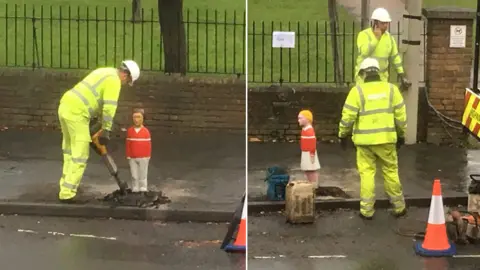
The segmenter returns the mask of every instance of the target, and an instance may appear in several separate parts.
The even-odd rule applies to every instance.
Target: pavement
[[[469,174],[480,172],[480,150],[471,150],[423,144],[404,146],[399,152],[399,172],[401,181],[403,185],[405,198],[412,197],[431,198],[433,179],[441,179],[443,196],[465,196],[470,181]],[[266,188],[265,177],[267,168],[274,165],[287,166],[291,171],[291,176],[296,180],[305,179],[300,167],[300,152],[298,143],[249,143],[248,186],[248,196],[251,201],[265,200]],[[356,169],[355,151],[352,145],[347,151],[342,151],[338,144],[319,144],[317,148],[320,162],[322,167],[319,172],[319,186],[337,187],[342,190],[352,199],[358,199],[360,187],[359,175]],[[377,198],[387,198],[383,190],[383,180],[381,176],[381,172],[377,170],[376,189]],[[320,199],[339,199],[332,196],[325,196]]]
[[[218,134],[164,134],[152,133],[153,152],[149,167],[148,183],[151,190],[161,190],[172,202],[160,206],[159,210],[198,210],[207,213],[214,211],[233,213],[245,191],[245,137],[240,135]],[[0,202],[31,203],[57,203],[58,185],[62,166],[61,135],[59,131],[7,131],[0,132],[0,182],[3,186],[0,190]],[[78,195],[88,205],[101,205],[99,199],[118,188],[114,180],[110,179],[108,172],[98,156],[91,151],[90,159]],[[123,132],[117,132],[118,137],[111,140],[110,151],[118,166],[123,179],[130,180],[129,167],[125,158]]]
[[[364,221],[358,217],[358,212],[352,211],[322,212],[314,224],[306,225],[290,225],[285,223],[285,218],[279,214],[272,214],[264,216],[249,216],[248,225],[249,232],[248,269],[253,270],[266,270],[270,269],[281,270],[299,269],[320,270],[388,270],[420,269],[425,270],[472,270],[480,268],[480,257],[477,246],[457,246],[457,256],[452,258],[424,258],[416,255],[413,248],[414,242],[412,234],[416,232],[423,232],[426,227],[426,222],[428,215],[428,209],[411,208],[407,216],[397,220],[385,211],[377,211],[373,221]]]
[[[91,269],[114,270],[128,270],[132,269],[143,270],[190,270],[194,269],[215,270],[222,270],[226,269],[239,270],[245,270],[245,254],[229,254],[218,248],[229,226],[224,223],[189,223],[169,223],[119,220],[106,219],[100,220],[19,216],[0,216],[0,242],[5,243],[0,248],[0,259],[4,270],[28,270],[33,269],[42,270],[61,269],[78,270]]]

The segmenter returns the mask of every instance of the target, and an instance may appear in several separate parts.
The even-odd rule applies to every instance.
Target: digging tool
[[[108,153],[107,149],[105,145],[101,145],[99,141],[99,137],[102,131],[100,123],[96,123],[90,126],[90,133],[92,137],[92,141],[90,145],[95,152],[100,155],[111,176],[115,179],[116,182],[119,187],[121,194],[126,194],[128,188],[128,184],[125,181],[121,180],[118,174],[118,169],[114,160]]]

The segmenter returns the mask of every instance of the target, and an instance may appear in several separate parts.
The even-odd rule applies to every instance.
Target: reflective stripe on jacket
[[[116,68],[98,68],[89,74],[80,82],[64,94],[60,103],[66,103],[72,111],[75,111],[84,115],[89,118],[100,116],[102,116],[102,129],[111,130],[113,123],[113,119],[115,115],[121,88],[121,81],[118,75]]]
[[[357,39],[357,46],[358,54],[356,62],[355,72],[357,84],[363,82],[361,78],[358,75],[360,65],[364,59],[371,57],[378,60],[380,67],[380,76],[382,81],[388,81],[388,67],[390,60],[398,73],[404,73],[402,60],[399,54],[397,45],[394,37],[387,31],[382,36],[379,41],[376,37],[372,28],[368,28],[359,33]]]
[[[398,88],[394,85],[386,82],[378,81],[374,81],[358,85],[352,88],[348,95],[342,111],[342,118],[339,125],[339,137],[345,137],[353,132],[352,139],[355,145],[376,145],[390,143],[395,143],[397,140],[397,135],[403,137],[406,130],[406,110],[403,97]]]

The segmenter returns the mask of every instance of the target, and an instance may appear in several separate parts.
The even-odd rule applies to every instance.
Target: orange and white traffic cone
[[[449,241],[446,229],[442,195],[440,180],[434,180],[432,196],[426,232],[425,237],[423,242],[415,242],[415,250],[416,254],[427,257],[435,257],[452,256],[456,254],[456,248],[454,244]]]
[[[238,229],[237,234],[233,243],[225,246],[224,250],[228,252],[245,252],[246,250],[246,230],[247,208],[247,200],[244,200],[243,206],[242,215]]]

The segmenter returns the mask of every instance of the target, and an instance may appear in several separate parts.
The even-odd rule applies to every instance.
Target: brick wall
[[[424,9],[423,12],[427,19],[427,73],[429,96],[431,104],[439,111],[447,116],[460,121],[464,110],[464,98],[465,88],[469,86],[471,68],[473,56],[472,41],[473,16],[470,11],[442,7],[433,9]],[[451,136],[456,140],[465,138],[461,131],[449,128],[447,132],[438,116],[435,115],[434,110],[430,109],[428,115],[427,138],[427,142],[438,144],[444,144],[453,142]],[[450,25],[467,25],[466,42],[466,48],[449,48],[450,30]]]
[[[250,139],[258,139],[262,141],[269,141],[274,140],[283,141],[298,140],[300,129],[297,122],[297,116],[299,111],[303,109],[310,109],[314,115],[314,126],[318,140],[325,141],[337,140],[337,129],[341,116],[341,110],[349,89],[345,88],[321,87],[317,86],[315,87],[301,87],[293,89],[286,87],[261,87],[249,89],[248,96],[249,102],[248,107],[249,129],[248,131]]]
[[[146,112],[146,124],[150,129],[171,132],[191,132],[226,131],[234,133],[244,133],[245,127],[245,82],[234,78],[186,78],[144,73],[140,79],[132,88],[124,87],[121,93],[117,114],[115,120],[117,126],[123,127],[131,124],[130,113],[133,107],[140,106],[144,107]],[[0,127],[45,129],[58,128],[57,111],[58,103],[62,93],[78,82],[87,72],[38,71],[11,69],[0,69]]]

